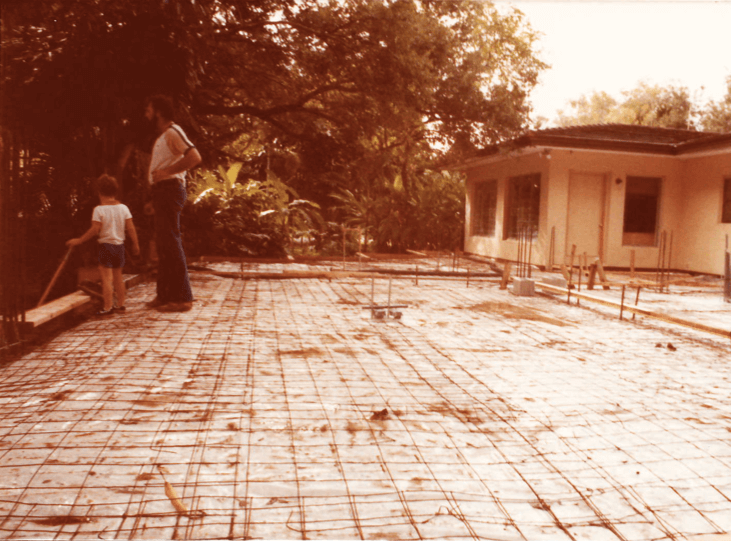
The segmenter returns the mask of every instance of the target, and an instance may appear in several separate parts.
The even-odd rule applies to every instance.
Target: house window
[[[514,239],[519,237],[521,231],[529,230],[535,238],[538,233],[539,210],[540,200],[540,174],[531,174],[515,177],[510,177],[508,184],[508,191],[506,205],[504,239]]]
[[[724,181],[723,197],[722,214],[722,223],[731,223],[731,178],[725,178]]]
[[[659,209],[661,178],[639,177],[627,177],[625,197],[624,216],[623,244],[628,245],[653,246],[656,244],[656,234]]]
[[[478,183],[474,186],[471,224],[472,234],[478,236],[495,236],[497,197],[497,180],[492,180]]]

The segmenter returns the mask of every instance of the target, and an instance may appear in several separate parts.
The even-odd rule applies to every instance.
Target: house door
[[[586,253],[588,257],[603,257],[604,196],[605,192],[604,174],[570,172],[566,254],[570,254],[572,245],[576,244],[576,255]]]

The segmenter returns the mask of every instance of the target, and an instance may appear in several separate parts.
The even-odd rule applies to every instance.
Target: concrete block
[[[534,279],[514,277],[512,283],[512,293],[519,296],[533,296],[535,293],[535,281]]]

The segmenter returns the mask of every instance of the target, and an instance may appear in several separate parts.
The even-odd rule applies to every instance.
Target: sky
[[[551,126],[559,109],[568,110],[570,100],[595,91],[604,91],[619,99],[622,91],[634,89],[641,80],[651,84],[685,86],[700,104],[724,98],[726,91],[726,77],[731,75],[731,0],[719,1],[690,0],[625,2],[609,0],[598,2],[588,1],[510,0],[496,2],[501,6],[514,6],[525,14],[533,29],[542,34],[537,47],[539,58],[551,66],[542,75],[531,96],[534,110],[533,118],[540,116],[547,118]]]

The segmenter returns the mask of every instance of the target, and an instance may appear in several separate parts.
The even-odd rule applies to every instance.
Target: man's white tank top
[[[177,124],[173,124],[163,132],[156,140],[153,147],[148,176],[148,182],[153,185],[152,176],[152,172],[159,169],[164,168],[175,163],[183,158],[184,154],[174,154],[170,149],[167,139],[168,136],[174,129],[189,148],[194,147],[181,128]],[[177,178],[181,180],[185,183],[186,173],[187,172],[183,171],[167,178]]]

